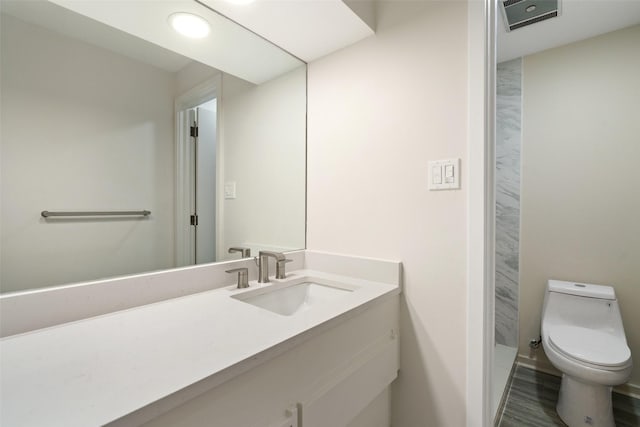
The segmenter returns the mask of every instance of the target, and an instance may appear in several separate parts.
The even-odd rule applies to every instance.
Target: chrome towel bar
[[[152,213],[148,210],[136,211],[88,211],[66,212],[53,212],[45,210],[41,212],[41,216],[45,218],[50,217],[70,216],[74,217],[81,216],[144,216],[148,216]]]

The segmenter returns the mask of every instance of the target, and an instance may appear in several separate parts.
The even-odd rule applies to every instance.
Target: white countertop
[[[263,285],[252,282],[250,289],[221,288],[12,336],[0,340],[2,402],[0,424],[10,426],[58,425],[67,427],[101,425],[111,422],[203,380],[213,387],[289,349],[308,337],[353,315],[376,300],[399,293],[399,285],[382,283],[308,270],[298,270],[287,275],[287,279]],[[305,276],[316,279],[343,283],[358,288],[333,303],[317,306],[290,316],[282,316],[235,299],[231,295],[266,286],[278,286]]]

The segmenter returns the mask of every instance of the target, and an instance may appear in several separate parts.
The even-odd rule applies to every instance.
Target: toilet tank
[[[624,335],[620,312],[614,289],[608,286],[553,280],[549,280],[547,286],[544,300],[542,316],[542,328],[544,333],[545,327],[554,324],[572,325],[608,332],[617,335],[620,330]]]

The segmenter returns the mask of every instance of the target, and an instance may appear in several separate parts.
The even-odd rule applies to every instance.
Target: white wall
[[[218,254],[218,259],[238,258],[238,254],[227,254],[228,248],[234,246],[251,246],[253,255],[257,255],[256,247],[284,250],[305,248],[305,158],[306,66],[302,67],[273,80],[257,86],[227,74],[223,75],[221,109],[221,147],[222,151],[224,182],[236,182],[236,199],[222,199],[224,204],[223,233],[224,251]]]
[[[628,341],[633,357],[640,357],[640,263],[640,115],[640,25],[526,57],[523,64],[523,151],[520,323],[520,354],[529,357],[528,340],[539,335],[541,310],[546,282],[549,278],[614,285],[619,300]],[[631,382],[640,386],[640,367],[636,364]],[[533,355],[545,360],[542,350]]]
[[[181,95],[198,85],[212,79],[217,75],[221,73],[219,70],[194,61],[193,61],[175,73],[175,91],[177,95]]]
[[[465,424],[466,338],[466,250],[467,190],[432,192],[427,191],[427,161],[461,156],[464,174],[466,169],[467,125],[467,4],[463,2],[390,2],[378,3],[377,35],[310,64],[308,94],[308,248],[398,260],[403,262],[404,288],[401,316],[401,370],[392,390],[392,423],[393,427],[438,426],[460,426]]]
[[[2,15],[2,220],[2,291],[11,291],[169,267],[173,265],[173,117],[174,82],[172,74],[113,53]],[[42,210],[128,210],[149,209],[153,215],[146,219],[88,220],[45,220],[39,216]]]

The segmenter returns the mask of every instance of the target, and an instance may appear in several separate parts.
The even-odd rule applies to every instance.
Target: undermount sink
[[[284,316],[290,316],[302,311],[307,310],[314,306],[335,300],[351,292],[351,289],[346,289],[310,282],[306,282],[286,287],[267,291],[256,294],[252,293],[246,293],[232,296],[239,300]]]

